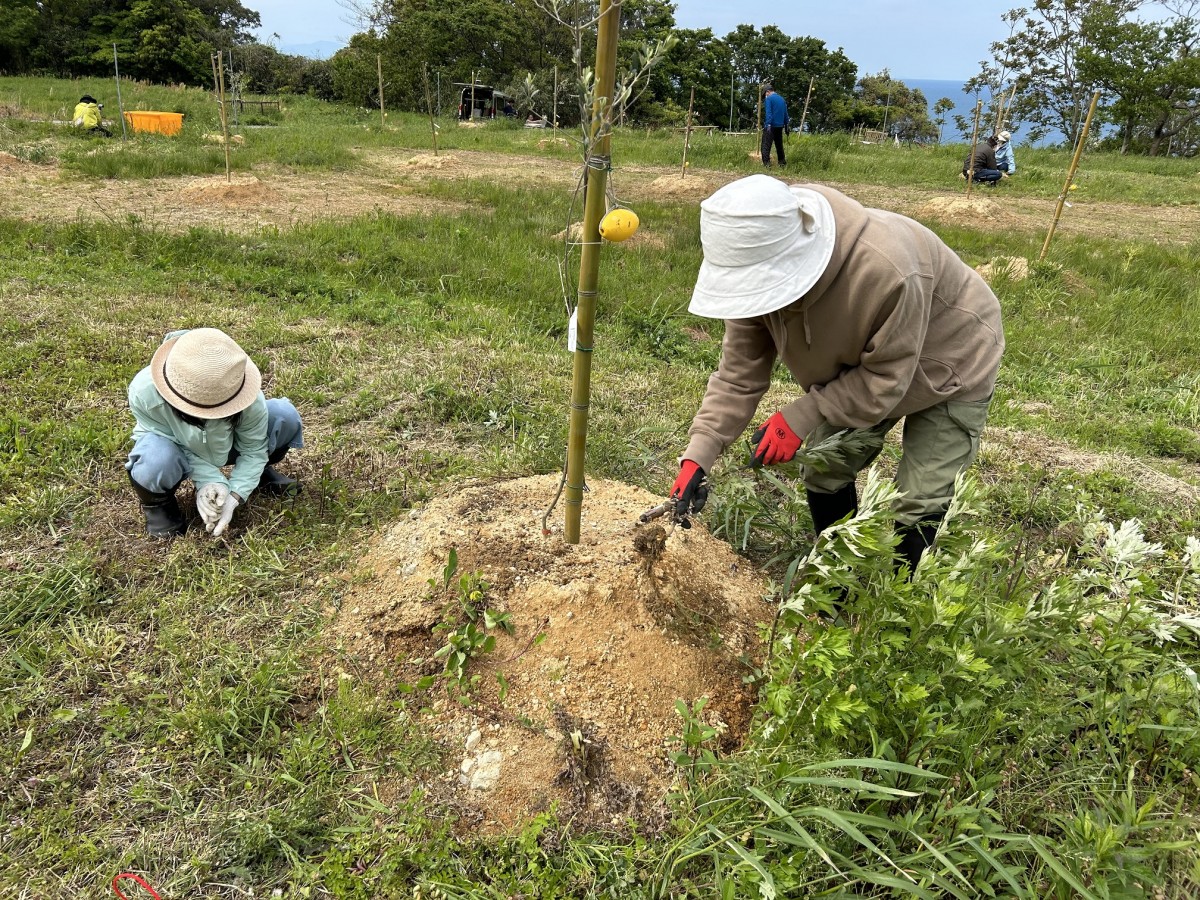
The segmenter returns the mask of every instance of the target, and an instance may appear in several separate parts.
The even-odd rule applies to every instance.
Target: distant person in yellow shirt
[[[102,118],[103,105],[89,95],[83,95],[75,107],[72,124],[76,127],[85,130],[88,134],[100,133],[107,137],[112,137],[112,133],[103,125]]]

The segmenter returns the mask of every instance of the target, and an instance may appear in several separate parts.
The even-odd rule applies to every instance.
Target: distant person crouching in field
[[[973,154],[969,154],[963,165],[962,174],[964,178],[971,178],[974,182],[988,184],[993,186],[1003,178],[1009,177],[998,168],[995,148],[998,138],[994,135],[977,143]]]
[[[751,438],[753,466],[791,462],[805,442],[812,447],[849,428],[858,447],[829,468],[801,470],[816,533],[858,510],[855,476],[879,455],[887,434],[903,419],[901,458],[894,478],[903,495],[896,503],[899,560],[914,571],[953,499],[956,476],[976,458],[1005,343],[999,301],[982,278],[932,232],[915,221],[889,211],[868,208],[832,188],[813,184],[791,185],[759,173],[725,185],[701,204],[700,235],[704,257],[688,310],[695,315],[726,320],[720,361],[689,430],[689,442],[670,493],[680,517],[701,509],[707,498],[706,472],[745,430],[771,385],[776,360],[783,363],[804,392],[762,420]]]
[[[272,468],[293,448],[303,447],[301,417],[289,399],[266,399],[262,391],[260,370],[233,339],[215,328],[201,328],[169,333],[149,364],[135,376],[128,389],[129,406],[135,420],[134,443],[126,468],[145,518],[147,534],[161,539],[184,534],[188,527],[174,494],[186,477],[195,483],[197,509],[209,533],[219,538],[228,528],[234,512],[256,489],[275,497],[299,491],[299,483]],[[224,466],[233,466],[228,478],[222,471]]]
[[[103,105],[89,95],[83,95],[75,108],[72,123],[74,127],[84,129],[88,134],[100,133],[107,137],[112,137],[112,133],[102,125],[102,115]]]
[[[996,135],[997,141],[995,151],[997,169],[1009,176],[1017,172],[1014,153],[1011,142],[1011,135],[1009,131],[1003,130]]]

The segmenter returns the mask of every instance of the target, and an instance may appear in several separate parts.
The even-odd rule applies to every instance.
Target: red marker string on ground
[[[129,879],[134,881],[150,893],[155,900],[161,900],[160,896],[141,876],[131,873],[122,873],[114,877],[112,884],[113,889],[117,896],[121,900],[131,900],[121,890],[118,886],[118,882],[123,879]]]

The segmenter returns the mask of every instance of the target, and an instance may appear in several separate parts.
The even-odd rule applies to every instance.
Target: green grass
[[[50,120],[67,121],[78,97],[89,92],[103,100],[120,136],[114,85],[111,81],[0,77],[0,103],[19,105],[22,116],[0,121],[0,149],[39,163],[57,159],[67,171],[104,178],[138,178],[224,172],[224,153],[203,137],[221,131],[213,91],[122,82],[124,108],[184,112],[184,133],[174,139],[135,133],[127,143],[80,137]],[[299,170],[343,169],[355,165],[358,150],[431,147],[429,116],[407,111],[391,110],[383,128],[377,111],[330,104],[306,97],[282,97],[282,112],[269,127],[239,128],[247,143],[234,151],[232,164],[239,172],[272,165]],[[810,180],[957,190],[966,146],[959,144],[893,147],[858,144],[847,134],[793,136],[788,140],[790,170]],[[1085,154],[1076,178],[1082,200],[1184,206],[1200,203],[1200,186],[1191,160]],[[449,151],[460,149],[526,154],[549,132],[524,129],[519,122],[495,121],[482,128],[459,128],[450,109],[439,121],[439,148]],[[1071,158],[1069,150],[1018,148],[1019,176],[1003,187],[1009,196],[1055,198],[1061,191]],[[619,128],[613,159],[619,165],[680,166],[683,136],[676,131]],[[694,134],[688,156],[693,168],[731,172],[750,171],[748,154],[758,148],[757,135]],[[573,159],[580,155],[577,128],[560,131],[572,144],[539,149],[537,155]]]
[[[511,838],[458,843],[450,814],[421,794],[378,798],[383,773],[417,784],[445,770],[417,703],[338,676],[321,632],[345,585],[336,577],[358,558],[371,534],[465,478],[556,472],[565,448],[570,369],[557,260],[568,199],[559,191],[468,180],[410,185],[463,211],[428,217],[375,216],[244,235],[79,222],[53,226],[0,218],[0,396],[0,713],[0,893],[55,898],[101,896],[116,871],[146,870],[163,896],[266,896],[411,897],[414,882],[450,897],[758,897],[768,882],[790,897],[843,884],[844,895],[917,895],[846,824],[941,895],[1075,896],[1072,879],[1099,896],[1192,896],[1200,875],[1196,844],[1198,705],[1176,662],[1200,668],[1195,635],[1155,644],[1143,613],[1095,631],[1096,598],[1110,586],[1090,538],[1092,510],[1142,521],[1165,555],[1138,570],[1139,597],[1174,591],[1194,607],[1198,588],[1176,574],[1197,525],[1200,287],[1196,247],[1064,236],[1027,281],[999,284],[1009,342],[991,422],[1078,451],[1127,453],[1138,469],[1059,470],[1050,458],[1016,462],[984,446],[982,514],[964,519],[950,548],[989,541],[967,564],[948,551],[913,588],[892,583],[870,553],[845,565],[872,591],[854,600],[867,628],[849,635],[826,628],[829,658],[776,655],[752,745],[680,786],[678,823],[657,835],[569,835],[548,815]],[[250,504],[249,526],[232,548],[190,538],[165,547],[144,541],[121,466],[130,424],[123,390],[167,330],[205,324],[230,330],[306,417],[308,447],[295,458],[307,491],[289,504]],[[696,207],[646,203],[637,210],[655,241],[604,249],[588,453],[588,472],[664,492],[719,348],[720,326],[685,314],[700,255]],[[327,168],[355,165],[355,148],[423,147],[428,121],[398,114],[386,132],[367,113],[295,100],[277,127],[255,131],[238,165]],[[46,123],[0,122],[5,148],[43,146],[74,177],[131,178],[221,170],[223,158],[193,135],[119,145],[64,136]],[[776,581],[808,547],[802,502],[739,474],[731,462],[720,469],[710,521],[758,562],[782,554]],[[807,175],[852,183],[940,184],[961,150],[862,148],[835,137],[793,144]],[[1133,203],[1196,202],[1186,162],[1084,157],[1110,199]],[[981,227],[933,226],[972,265],[1000,254],[1036,257],[1037,239]],[[617,165],[677,166],[678,136],[627,131],[617,136]],[[0,79],[0,90],[39,114],[102,83]],[[521,153],[532,138],[520,129],[443,129],[443,146]],[[1066,159],[1052,151],[1024,151],[1022,193],[1055,197]],[[205,94],[130,85],[126,99],[156,106],[185,101],[198,130],[213,127]],[[744,171],[746,149],[730,138],[697,138],[691,157],[697,167]],[[841,883],[773,804],[783,805],[850,876]],[[1139,471],[1177,476],[1193,493],[1165,494]],[[813,764],[864,755],[878,762],[828,773]],[[934,700],[890,696],[917,676]],[[794,739],[782,746],[764,726],[784,722]],[[888,764],[921,766],[903,779]],[[984,658],[991,674],[962,672]]]

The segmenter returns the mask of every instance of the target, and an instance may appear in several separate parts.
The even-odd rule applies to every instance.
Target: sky
[[[1008,27],[1000,16],[1020,4],[1019,0],[977,0],[968,4],[958,0],[847,0],[841,3],[811,0],[676,0],[676,20],[678,28],[711,28],[719,38],[734,30],[738,24],[776,25],[789,36],[814,36],[833,49],[840,49],[858,66],[859,74],[876,74],[886,67],[892,76],[903,79],[939,79],[965,81],[979,72],[980,61],[990,58],[989,45],[1008,36]],[[292,53],[297,46],[329,41],[342,46],[356,29],[346,21],[351,15],[337,0],[243,0],[244,4],[260,13],[263,24],[259,38]]]
[[[1000,18],[1003,12],[1018,4],[1016,0],[980,0],[966,5],[960,0],[856,0],[846,3],[831,3],[821,0],[677,0],[676,21],[679,28],[712,28],[717,37],[726,35],[739,24],[776,25],[790,36],[815,36],[832,49],[841,48],[859,68],[860,74],[876,73],[886,67],[894,77],[967,80],[978,71],[980,61],[988,57],[988,44],[1007,36],[1007,27]],[[259,37],[283,48],[326,41],[344,44],[356,29],[346,22],[350,13],[335,0],[243,0],[244,4],[260,13],[263,24]]]

